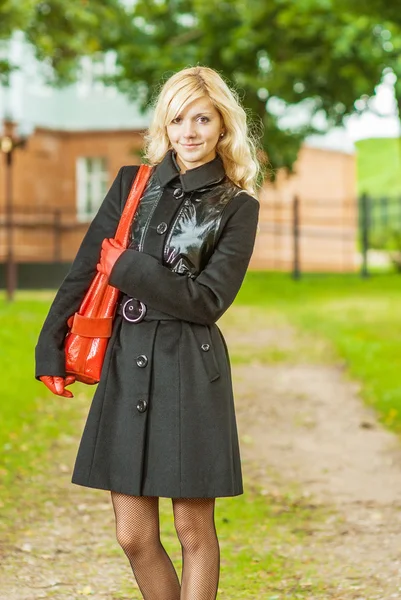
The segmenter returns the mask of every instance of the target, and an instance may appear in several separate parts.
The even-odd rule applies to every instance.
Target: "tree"
[[[17,2],[14,0],[0,0],[0,40],[4,39],[8,39],[15,29],[23,29],[26,23],[26,13],[30,8],[29,1],[21,0],[21,2]],[[2,82],[6,83],[11,69],[10,65],[7,59],[3,57],[0,57],[0,83]]]
[[[28,40],[34,45],[38,57],[54,68],[56,84],[68,83],[76,77],[79,56],[115,49],[119,68],[118,73],[106,81],[116,84],[137,102],[144,112],[168,76],[184,67],[197,64],[212,66],[237,89],[255,128],[262,132],[261,143],[269,158],[273,171],[283,166],[291,171],[302,141],[311,133],[324,132],[333,126],[342,124],[345,117],[357,111],[366,110],[385,69],[392,68],[398,77],[397,94],[401,100],[400,18],[398,12],[380,0],[372,0],[368,7],[358,0],[350,4],[342,0],[247,0],[209,0],[138,0],[130,6],[117,0],[60,0],[0,0],[0,8],[8,7],[5,23],[0,29],[0,36],[21,25],[22,19]],[[291,119],[295,110],[299,116]]]
[[[52,70],[52,83],[56,85],[64,85],[72,82],[76,79],[79,68],[79,59],[83,56],[105,51],[118,46],[120,30],[123,26],[127,16],[123,5],[117,0],[70,0],[66,3],[62,0],[0,0],[0,39],[9,39],[12,33],[17,30],[25,32],[27,41],[31,43],[38,59],[48,64]],[[12,67],[4,58],[0,63],[0,76],[5,82]]]
[[[362,0],[354,0],[351,4],[344,0],[340,0],[339,5],[339,9],[346,10],[352,14],[363,14],[368,15],[373,24],[373,30],[376,36],[382,39],[383,46],[387,53],[387,59],[386,64],[396,77],[395,86],[395,93],[400,119],[401,117],[401,12],[397,4],[389,3],[384,0],[369,0],[369,3]]]
[[[142,101],[144,109],[160,85],[172,72],[189,65],[202,64],[213,67],[236,86],[255,122],[264,126],[262,142],[274,170],[280,167],[292,168],[302,141],[308,134],[327,131],[330,127],[341,124],[346,116],[356,111],[355,101],[362,96],[372,96],[386,66],[392,65],[396,58],[378,29],[375,18],[347,10],[339,10],[332,0],[304,0],[295,3],[291,0],[250,0],[246,3],[241,0],[224,1],[216,3],[199,0],[138,0],[132,10],[132,19],[124,31],[123,39],[117,50],[121,69],[118,79],[120,87]],[[285,124],[283,116],[292,114],[295,107],[302,108],[304,118],[302,122]]]

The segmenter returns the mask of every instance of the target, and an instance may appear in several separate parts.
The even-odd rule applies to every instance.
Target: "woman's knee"
[[[121,546],[125,553],[132,555],[140,552],[143,544],[143,539],[139,531],[133,529],[129,529],[123,524],[121,524],[116,526],[116,538],[120,546]]]
[[[189,502],[184,504],[176,505],[174,513],[174,523],[178,538],[182,546],[186,549],[192,552],[205,545],[210,543],[210,541],[216,537],[216,533],[214,521],[213,503],[211,501],[208,506],[193,502]]]
[[[112,496],[116,520],[116,539],[125,552],[131,556],[140,553],[152,543],[159,539],[158,499],[154,498],[128,496],[112,493]]]

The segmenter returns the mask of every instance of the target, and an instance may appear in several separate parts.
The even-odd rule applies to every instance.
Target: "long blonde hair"
[[[189,102],[204,97],[209,97],[211,101],[222,117],[225,134],[217,143],[216,151],[222,159],[226,174],[234,183],[251,194],[256,195],[257,180],[261,169],[257,156],[258,149],[256,139],[248,124],[247,113],[241,105],[237,92],[229,87],[218,73],[211,68],[203,66],[196,66],[183,69],[174,74],[164,83],[153,105],[154,111],[151,123],[144,136],[145,144],[143,157],[149,164],[153,166],[161,162],[167,151],[172,147],[167,134],[167,126]]]

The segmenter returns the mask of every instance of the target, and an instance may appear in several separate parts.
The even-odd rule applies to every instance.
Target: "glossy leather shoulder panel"
[[[168,229],[163,248],[163,264],[175,272],[195,278],[207,264],[214,250],[217,236],[224,211],[233,197],[243,191],[227,177],[218,184],[186,193],[180,206]],[[153,173],[149,180],[133,222],[131,236],[130,247],[143,252],[144,241],[154,212],[163,194],[164,190]]]

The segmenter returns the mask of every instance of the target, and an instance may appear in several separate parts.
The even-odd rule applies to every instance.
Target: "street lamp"
[[[17,285],[16,266],[14,254],[13,233],[13,212],[12,179],[13,154],[16,148],[25,146],[27,139],[26,137],[16,136],[14,130],[16,125],[9,119],[5,118],[3,122],[3,134],[0,138],[0,152],[4,155],[5,173],[5,219],[6,241],[6,297],[8,302],[14,300],[14,293]]]

